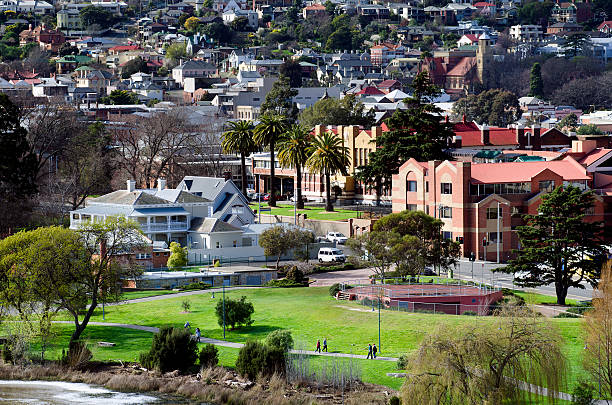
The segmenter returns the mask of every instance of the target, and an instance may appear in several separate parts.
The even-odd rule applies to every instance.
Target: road
[[[491,272],[491,269],[504,266],[504,265],[491,262],[487,262],[477,261],[473,263],[473,278],[472,275],[472,263],[468,259],[460,260],[454,273],[454,277],[467,280],[475,279],[474,280],[492,284],[493,283],[499,286],[507,288],[513,288],[523,290],[527,290],[513,285],[513,274],[497,273]],[[571,288],[569,289],[567,298],[577,300],[591,300],[593,291],[591,286],[587,284],[585,289]],[[528,290],[551,296],[556,296],[554,285],[547,285]]]

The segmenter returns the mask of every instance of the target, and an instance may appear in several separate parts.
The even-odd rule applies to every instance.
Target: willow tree
[[[611,263],[609,260],[602,271],[602,277],[593,295],[593,310],[586,313],[584,325],[586,336],[585,356],[583,358],[583,364],[585,369],[591,376],[593,381],[598,381],[601,386],[601,390],[604,397],[608,398],[612,397],[612,276]]]
[[[554,393],[564,387],[567,368],[565,358],[562,352],[562,339],[551,323],[540,317],[536,317],[527,307],[507,307],[491,320],[450,328],[441,328],[425,338],[416,352],[409,357],[406,370],[411,374],[402,387],[402,403],[408,405],[446,404],[450,405],[518,403],[531,397],[531,393],[524,390],[526,381],[536,386],[548,388],[548,396],[554,401]]]

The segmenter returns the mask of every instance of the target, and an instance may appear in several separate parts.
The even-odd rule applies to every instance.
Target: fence
[[[441,303],[410,301],[391,300],[381,304],[381,308],[388,310],[415,313],[439,314],[462,315],[472,315],[483,316],[490,315],[496,307],[494,303],[486,302],[479,304]],[[378,310],[378,300],[374,299],[365,298],[357,302],[366,307],[371,307],[373,311]]]
[[[373,287],[384,290],[386,297],[395,298],[410,296],[410,291],[414,295],[426,295],[430,296],[447,295],[461,295],[462,292],[473,292],[477,289],[484,295],[499,291],[502,289],[494,283],[489,284],[471,280],[450,279],[445,277],[433,276],[421,276],[410,278],[385,278],[384,280],[376,279],[358,279],[345,281],[341,287],[343,290],[350,287]],[[408,293],[400,292],[403,288],[410,289]],[[399,294],[397,295],[387,295],[388,294]]]

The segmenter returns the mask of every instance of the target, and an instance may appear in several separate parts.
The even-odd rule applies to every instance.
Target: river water
[[[75,383],[48,381],[34,381],[0,380],[0,404],[70,405],[75,404],[100,405],[125,405],[148,404],[162,405],[173,404],[184,404],[189,403],[183,399],[160,395],[136,393],[125,393],[112,391],[103,387],[79,383]]]

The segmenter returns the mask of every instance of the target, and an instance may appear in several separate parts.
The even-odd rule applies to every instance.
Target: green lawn
[[[337,352],[366,354],[366,344],[378,342],[378,313],[353,302],[337,301],[330,297],[326,287],[311,287],[298,289],[256,289],[225,292],[227,297],[238,298],[243,295],[255,305],[254,325],[233,331],[227,330],[225,340],[244,343],[249,338],[262,339],[274,329],[291,329],[297,347],[313,350],[317,339],[327,338],[330,352]],[[216,293],[216,300],[206,294],[190,296],[191,310],[189,314],[182,313],[182,297],[168,297],[162,300],[106,307],[106,322],[129,323],[156,327],[167,325],[181,327],[188,320],[193,328],[199,327],[204,336],[223,340],[223,332],[217,323],[214,308],[221,295]],[[383,310],[381,320],[382,355],[397,357],[401,354],[416,349],[423,337],[439,327],[468,325],[477,322],[494,322],[496,318],[399,312]],[[116,348],[96,348],[96,357],[100,359],[120,359],[133,361],[138,358],[138,353],[148,349],[152,336],[146,332],[89,326],[85,336],[93,341],[102,340],[118,343]],[[570,385],[584,373],[580,365],[584,345],[579,318],[550,319],[565,339],[565,352],[570,364]],[[398,389],[403,380],[385,376],[387,372],[395,371],[395,362],[356,360],[361,365],[364,380]],[[237,354],[237,349],[220,348],[221,364],[233,367]],[[67,329],[62,341],[67,342],[71,325],[62,325],[61,329]],[[98,308],[92,320],[101,322],[101,309]],[[324,361],[316,357],[315,362]]]
[[[518,290],[513,290],[516,295],[523,297],[528,304],[556,304],[557,300],[556,296],[551,296],[537,293],[533,292],[529,292]],[[571,306],[577,306],[579,305],[577,300],[570,299],[566,299],[566,305]]]
[[[148,297],[155,296],[165,295],[177,293],[178,291],[165,290],[161,289],[151,290],[131,291],[123,292],[121,296],[121,300],[129,300]]]
[[[337,208],[332,212],[326,212],[323,207],[308,207],[308,206],[303,209],[298,209],[297,212],[302,214],[306,213],[309,219],[326,220],[334,220],[339,221],[346,220],[350,218],[357,218],[360,213],[357,211]],[[293,205],[277,204],[277,207],[272,207],[271,215],[294,216],[294,209]],[[266,223],[265,215],[271,213],[266,211],[267,212],[262,212],[262,223]],[[250,205],[253,210],[257,210],[259,204],[255,203]],[[268,204],[262,202],[261,206],[264,208],[268,208]]]

